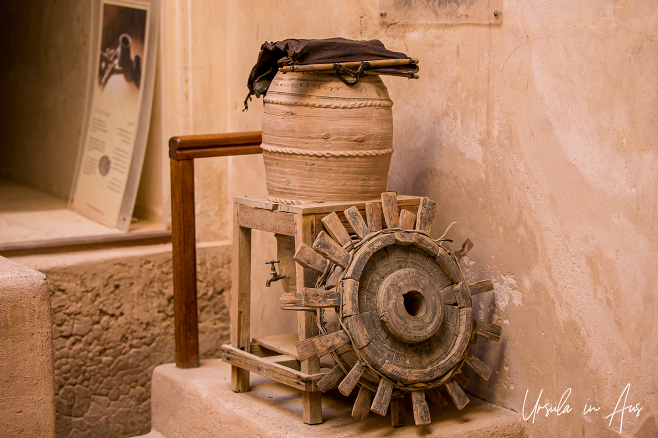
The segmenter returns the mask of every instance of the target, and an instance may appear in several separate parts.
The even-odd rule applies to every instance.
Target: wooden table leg
[[[172,231],[172,253],[173,275],[175,344],[176,367],[181,368],[193,368],[199,366],[198,316],[197,309],[195,218],[194,183],[194,165],[193,160],[176,160],[170,159],[171,177]]]
[[[303,420],[305,424],[318,424],[322,423],[322,407],[321,392],[302,392],[302,398]],[[315,237],[315,215],[295,215],[295,244],[297,249],[301,243],[305,243],[311,246]],[[319,333],[314,312],[302,311],[298,311],[298,329],[299,339],[303,340],[318,335]],[[312,270],[304,268],[300,265],[296,263],[296,284],[298,297],[302,295],[303,287],[314,287],[318,275]],[[320,366],[319,357],[314,356],[306,360],[301,362],[301,371],[310,374],[320,373]]]
[[[251,281],[251,228],[239,227],[239,205],[234,203],[234,220],[233,227],[234,233],[232,262],[233,266],[233,281],[232,285],[230,314],[231,320],[231,344],[242,351],[249,352],[250,342],[250,311]],[[232,365],[231,370],[231,387],[234,392],[244,392],[249,391],[249,372]]]

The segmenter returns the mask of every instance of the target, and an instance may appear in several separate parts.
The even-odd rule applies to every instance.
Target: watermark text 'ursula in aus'
[[[552,414],[558,416],[569,414],[575,412],[568,402],[572,392],[572,388],[568,388],[562,395],[557,405],[549,402],[544,403],[542,399],[543,389],[541,389],[534,405],[530,410],[528,403],[528,389],[526,392],[523,405],[522,414],[525,421],[532,421],[533,424],[538,414],[548,417]],[[619,422],[619,433],[622,433],[624,417],[624,413],[633,414],[638,418],[643,408],[640,403],[633,404],[628,401],[630,390],[630,383],[625,387],[620,396],[614,409],[610,414],[602,418],[609,420],[608,425],[610,428],[616,418]],[[601,406],[595,406],[589,403],[585,403],[582,411],[582,415],[588,415],[601,414]]]

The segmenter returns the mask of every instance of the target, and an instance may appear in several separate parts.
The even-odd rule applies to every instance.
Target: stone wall
[[[18,257],[22,263],[39,268],[45,273],[52,296],[56,397],[56,436],[60,438],[71,437],[123,437],[144,434],[150,430],[150,385],[152,371],[155,366],[174,361],[173,299],[171,253],[171,245],[159,245],[151,247],[130,248],[52,256]],[[198,255],[198,283],[201,357],[219,357],[220,346],[229,340],[228,294],[230,287],[230,246],[225,243],[199,244]]]

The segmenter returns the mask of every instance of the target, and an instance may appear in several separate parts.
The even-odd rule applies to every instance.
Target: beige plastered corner
[[[41,273],[4,258],[0,256],[0,437],[20,437],[41,438],[54,437],[55,425],[55,410],[54,395],[50,297],[45,276]]]

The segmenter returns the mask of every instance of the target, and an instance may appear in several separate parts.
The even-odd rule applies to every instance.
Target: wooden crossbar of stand
[[[222,357],[224,361],[236,367],[255,373],[291,387],[307,392],[315,392],[320,391],[316,383],[324,377],[325,373],[308,374],[280,364],[266,358],[257,356],[253,354],[245,352],[230,345],[222,345]]]

